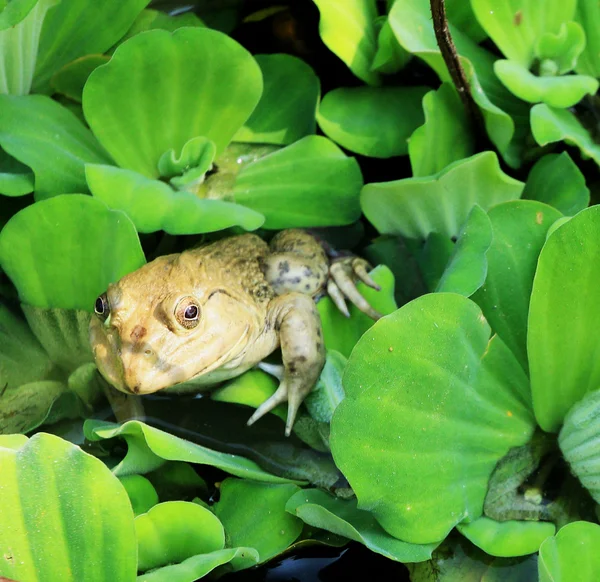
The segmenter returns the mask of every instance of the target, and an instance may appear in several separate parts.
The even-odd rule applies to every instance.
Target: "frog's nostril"
[[[144,354],[147,356],[151,356],[153,354],[152,350],[148,348],[144,350]]]

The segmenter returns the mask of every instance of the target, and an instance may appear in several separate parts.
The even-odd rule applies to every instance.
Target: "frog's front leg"
[[[298,293],[287,293],[273,299],[269,305],[268,324],[279,334],[284,370],[281,382],[276,392],[259,407],[248,421],[250,425],[281,403],[288,401],[288,411],[285,434],[289,436],[300,405],[316,384],[325,362],[325,349],[322,338],[321,322],[313,300],[309,296]]]
[[[368,274],[369,265],[367,261],[356,256],[337,252],[327,243],[314,234],[300,229],[290,229],[279,232],[270,243],[271,254],[264,260],[263,269],[267,279],[276,293],[298,292],[312,296],[316,299],[324,294],[325,290],[342,313],[348,317],[349,313],[345,301],[346,297],[359,309],[377,321],[382,315],[374,310],[356,288],[356,281],[360,280],[372,288],[380,290],[379,286]]]

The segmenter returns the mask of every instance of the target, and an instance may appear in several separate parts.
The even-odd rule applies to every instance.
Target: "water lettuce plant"
[[[138,0],[4,0],[0,10],[0,578],[21,581],[189,581],[268,564],[282,554],[315,545],[365,547],[385,561],[407,565],[412,582],[465,579],[594,581],[598,578],[600,386],[596,331],[600,325],[600,210],[597,206],[600,8],[595,0],[511,0],[502,4],[485,0],[304,0],[300,3],[268,1],[260,11],[244,0],[224,4],[202,0],[189,7]],[[266,240],[286,228],[313,228],[328,247],[368,258],[378,291],[359,282],[359,290],[383,317],[376,323],[352,305],[347,319],[327,296],[317,302],[328,356],[321,377],[302,409],[290,438],[284,438],[285,404],[253,427],[245,426],[249,411],[275,392],[278,356],[200,397],[143,397],[144,415],[111,391],[94,366],[87,331],[95,299],[109,285],[158,256],[251,230]]]

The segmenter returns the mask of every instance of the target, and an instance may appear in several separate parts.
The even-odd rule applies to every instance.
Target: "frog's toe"
[[[375,310],[360,293],[356,287],[355,282],[355,278],[359,279],[369,286],[377,290],[381,289],[379,285],[368,275],[367,270],[369,266],[368,262],[363,259],[356,257],[347,257],[333,262],[330,268],[330,273],[332,280],[338,291],[341,297],[341,302],[345,308],[344,296],[350,300],[357,308],[376,321],[383,316]],[[329,283],[328,286],[328,292],[342,313],[347,314],[347,308],[343,309],[340,304],[339,297],[337,299],[331,292]]]
[[[246,423],[250,426],[277,406],[287,401],[288,399],[288,391],[286,386],[283,382],[273,395],[260,405]],[[286,424],[286,435],[289,435],[287,428]],[[288,415],[288,422],[289,420],[289,413]]]

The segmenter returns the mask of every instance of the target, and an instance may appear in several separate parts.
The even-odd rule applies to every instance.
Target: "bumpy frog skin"
[[[288,229],[276,235],[269,246],[256,235],[247,234],[226,239],[178,254],[162,256],[124,277],[98,298],[90,327],[90,339],[97,366],[108,382],[124,393],[143,395],[166,389],[173,391],[196,390],[242,374],[281,346],[283,362],[283,376],[278,390],[258,408],[247,424],[252,423],[282,402],[288,401],[286,435],[290,433],[299,406],[316,383],[325,361],[321,324],[314,300],[327,291],[341,311],[347,314],[344,295],[375,320],[379,317],[354,286],[354,279],[359,278],[372,287],[379,288],[366,273],[366,261],[353,257],[335,259],[331,263],[322,245],[308,232]]]

